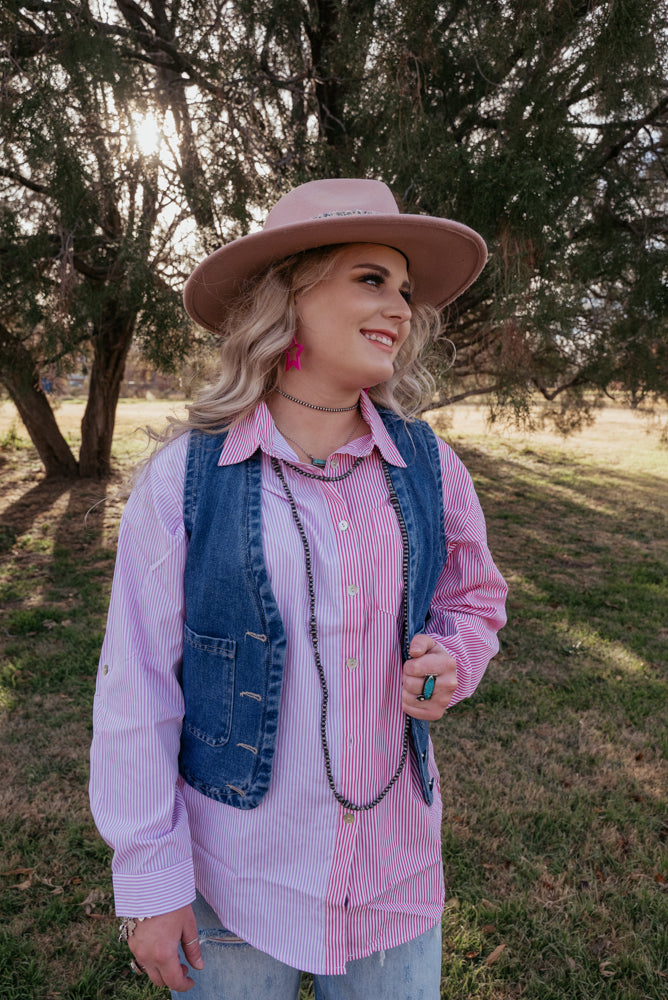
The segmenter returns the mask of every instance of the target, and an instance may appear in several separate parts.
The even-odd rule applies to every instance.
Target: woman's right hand
[[[203,968],[204,964],[201,954],[197,927],[192,907],[188,905],[172,912],[147,918],[137,922],[132,934],[127,941],[136,962],[157,986],[165,986],[177,992],[186,992],[194,986],[193,980],[188,976],[188,967],[181,964],[177,950],[180,942],[188,964],[197,970]]]

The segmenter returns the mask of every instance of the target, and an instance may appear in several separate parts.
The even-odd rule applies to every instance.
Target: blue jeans
[[[199,930],[201,948],[205,966],[203,970],[188,970],[196,986],[186,994],[172,992],[173,1000],[188,996],[188,1000],[298,1000],[301,972],[250,946],[222,927],[219,918],[199,894],[193,906]],[[411,942],[347,963],[346,975],[314,975],[315,1000],[366,1000],[376,997],[386,1000],[439,1000],[441,965],[441,923]]]

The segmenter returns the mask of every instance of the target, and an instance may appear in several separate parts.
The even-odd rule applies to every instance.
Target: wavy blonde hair
[[[345,245],[335,245],[308,250],[276,262],[248,282],[240,295],[228,308],[218,330],[221,337],[220,374],[217,382],[202,389],[195,401],[187,407],[188,417],[182,420],[172,418],[158,440],[165,441],[193,429],[214,433],[229,428],[247,415],[276,388],[287,350],[296,334],[298,322],[296,301],[299,294],[312,288],[331,274]],[[369,396],[375,404],[391,409],[406,420],[412,419],[433,391],[433,379],[421,361],[428,343],[439,332],[440,322],[438,311],[425,304],[411,304],[412,315],[410,333],[395,359],[393,376],[387,381],[370,389]]]

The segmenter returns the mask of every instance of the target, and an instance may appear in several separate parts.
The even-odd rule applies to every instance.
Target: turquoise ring
[[[433,694],[435,688],[436,676],[438,675],[430,674],[425,676],[421,694],[417,696],[417,701],[423,701],[430,700]]]

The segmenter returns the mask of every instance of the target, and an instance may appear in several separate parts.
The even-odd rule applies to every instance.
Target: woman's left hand
[[[402,707],[404,712],[411,717],[432,721],[440,719],[448,707],[457,686],[457,671],[455,659],[438,643],[426,634],[417,634],[412,639],[409,650],[410,658],[403,665],[402,696]],[[430,675],[435,675],[435,683],[432,696],[427,700],[418,700],[423,691],[425,678]]]

